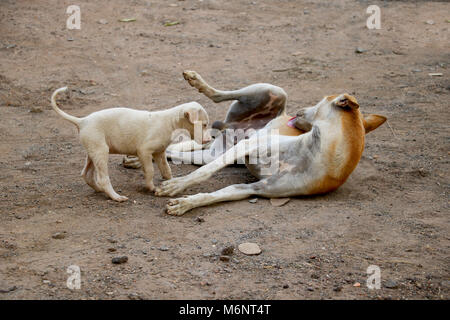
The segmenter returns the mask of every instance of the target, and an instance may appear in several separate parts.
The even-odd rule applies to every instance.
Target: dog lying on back
[[[129,198],[120,195],[115,192],[111,184],[108,173],[108,160],[109,154],[125,154],[138,156],[144,170],[146,185],[150,191],[154,191],[155,187],[153,183],[153,161],[153,157],[163,178],[172,179],[171,170],[166,158],[166,148],[172,141],[174,131],[178,129],[184,129],[201,144],[210,141],[210,136],[206,130],[209,120],[207,113],[201,105],[195,102],[186,103],[167,110],[153,112],[123,108],[112,108],[99,111],[82,118],[73,117],[59,109],[55,100],[58,93],[66,91],[67,87],[55,90],[51,97],[51,104],[53,108],[60,116],[76,125],[79,131],[80,140],[87,152],[86,162],[81,174],[88,185],[95,190],[104,192],[112,199],[120,202],[125,201]],[[201,128],[201,134],[194,135],[194,131]]]
[[[254,195],[271,198],[321,194],[335,190],[345,182],[358,163],[363,153],[366,134],[375,129],[387,120],[384,116],[376,115],[362,116],[358,103],[354,97],[346,93],[325,97],[315,106],[303,109],[295,118],[288,116],[285,110],[287,95],[281,88],[266,83],[256,84],[234,91],[217,90],[207,84],[200,75],[193,71],[187,71],[184,76],[189,83],[215,102],[230,100],[234,101],[227,114],[226,125],[243,125],[260,128],[249,138],[240,140],[237,144],[212,158],[202,167],[186,176],[165,181],[155,190],[157,196],[175,196],[190,186],[209,179],[215,172],[239,159],[246,159],[246,165],[250,172],[261,180],[250,184],[236,184],[211,193],[201,193],[182,198],[168,200],[167,213],[173,215],[181,215],[194,208],[219,202],[244,199]],[[248,159],[257,158],[262,154],[267,154],[267,145],[259,143],[262,137],[275,135],[279,145],[272,155],[275,162],[274,170],[265,170],[265,162],[249,163]],[[190,158],[190,152],[171,153],[171,158]],[[205,154],[210,150],[197,150]]]

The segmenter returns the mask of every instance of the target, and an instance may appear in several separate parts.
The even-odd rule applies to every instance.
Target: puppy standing
[[[127,197],[121,196],[115,192],[111,184],[108,173],[108,154],[119,154],[136,155],[142,163],[147,187],[150,191],[154,191],[152,158],[154,158],[160,172],[164,179],[172,179],[171,170],[167,162],[165,151],[167,147],[171,142],[173,132],[178,129],[185,129],[199,144],[208,142],[211,138],[205,130],[209,121],[207,113],[201,105],[195,102],[186,103],[167,110],[154,112],[144,111],[125,108],[112,108],[99,111],[82,118],[73,117],[59,109],[55,100],[57,94],[66,91],[67,87],[55,90],[51,97],[51,104],[53,108],[60,116],[76,125],[79,131],[80,141],[88,153],[85,166],[81,174],[88,185],[97,191],[103,191],[112,199],[119,202],[126,201]],[[201,135],[194,131],[194,126],[196,130],[201,126]]]

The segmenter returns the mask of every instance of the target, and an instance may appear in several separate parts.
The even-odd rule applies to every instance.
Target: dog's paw
[[[185,189],[187,187],[184,178],[179,177],[181,178],[175,178],[168,180],[162,182],[160,186],[155,189],[155,195],[158,196],[173,196],[179,193]]]
[[[123,202],[128,200],[128,197],[122,196],[116,196],[118,197],[114,197],[113,200],[119,202]]]
[[[122,162],[122,163],[125,168],[138,169],[142,167],[142,165],[138,157],[130,156],[124,156]]]
[[[183,74],[184,79],[188,81],[188,82],[191,86],[196,88],[200,93],[204,93],[204,94],[215,102],[219,102],[221,101],[219,96],[215,90],[206,83],[203,79],[197,72],[193,71],[184,71]]]
[[[176,198],[178,199],[173,199],[169,200],[167,205],[166,206],[166,213],[170,215],[176,216],[180,216],[191,209],[192,209],[192,205],[190,203],[189,198]]]

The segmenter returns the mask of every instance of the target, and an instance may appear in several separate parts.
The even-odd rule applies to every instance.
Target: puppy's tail
[[[69,88],[65,87],[63,87],[54,91],[51,97],[51,104],[53,108],[60,116],[76,125],[78,128],[81,121],[81,119],[70,115],[61,110],[57,105],[55,99],[58,93],[66,91]]]

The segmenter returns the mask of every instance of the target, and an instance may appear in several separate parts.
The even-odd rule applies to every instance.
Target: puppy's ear
[[[358,109],[359,107],[359,105],[355,97],[346,93],[344,94],[339,96],[334,102],[335,105],[341,107],[349,107],[352,109]]]
[[[184,111],[184,116],[190,123],[194,124],[198,119],[198,112],[197,112],[194,110]]]
[[[384,123],[387,119],[386,117],[379,115],[373,114],[371,114],[366,117],[363,118],[363,123],[365,130],[366,135],[369,132],[374,130]]]

